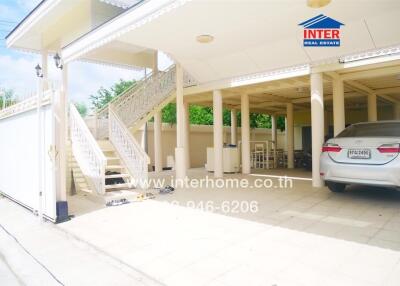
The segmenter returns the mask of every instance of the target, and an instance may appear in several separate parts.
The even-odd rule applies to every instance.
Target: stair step
[[[130,187],[130,184],[125,183],[123,184],[116,184],[106,185],[105,188],[107,190],[115,189],[128,188]]]
[[[112,175],[106,175],[105,177],[106,179],[115,178],[127,178],[131,176],[128,174],[114,174]]]
[[[105,158],[109,161],[114,160],[119,160],[119,158],[117,157],[107,157]]]
[[[122,169],[125,167],[121,165],[108,165],[107,164],[106,169]]]

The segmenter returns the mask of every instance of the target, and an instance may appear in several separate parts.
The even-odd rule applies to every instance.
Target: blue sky
[[[37,55],[10,50],[6,48],[4,38],[13,27],[18,24],[29,11],[35,7],[40,0],[0,0],[0,35],[1,39],[0,46],[0,88],[12,88],[21,98],[25,98],[34,92],[37,84],[34,67],[39,63],[39,58]],[[75,62],[69,65],[69,95],[71,100],[77,102],[85,102],[89,107],[89,96],[94,93],[102,86],[107,88],[120,79],[126,79],[139,78],[143,76],[143,72],[115,68],[93,64]],[[49,58],[49,78],[57,80],[60,72],[54,67],[53,60]]]

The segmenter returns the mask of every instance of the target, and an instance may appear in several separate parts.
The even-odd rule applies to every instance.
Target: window
[[[383,123],[371,123],[351,125],[344,130],[337,136],[338,138],[353,137],[400,137],[400,123],[394,122],[387,122]]]

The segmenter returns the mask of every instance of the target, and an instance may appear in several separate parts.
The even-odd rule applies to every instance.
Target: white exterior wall
[[[54,184],[54,180],[53,165],[47,153],[54,141],[53,118],[52,105],[42,107],[43,126],[42,131],[44,138],[45,145],[42,150],[42,159],[38,155],[38,116],[36,108],[8,118],[0,119],[0,131],[2,135],[0,142],[0,192],[1,192],[29,208],[34,210],[38,210],[39,203],[38,188],[38,171],[39,159],[43,162],[44,168],[43,181],[43,214],[51,219],[56,220],[56,192]]]

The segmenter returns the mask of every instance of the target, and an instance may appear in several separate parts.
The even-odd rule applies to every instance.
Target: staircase
[[[137,130],[167,104],[175,98],[176,77],[175,66],[172,66],[167,70],[154,75],[150,74],[134,87],[130,88],[111,102],[104,108],[96,113],[96,125],[93,134],[89,129],[74,106],[70,105],[70,124],[72,147],[72,152],[80,169],[86,180],[89,189],[82,188],[83,191],[94,192],[101,195],[111,191],[145,187],[144,183],[148,176],[148,165],[150,161],[148,156],[132,135],[133,132]],[[184,87],[194,85],[194,80],[184,73]],[[111,184],[110,182],[120,180],[120,183]],[[109,174],[113,172],[118,174]]]

